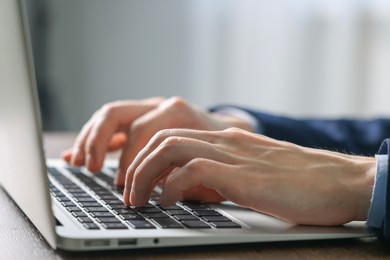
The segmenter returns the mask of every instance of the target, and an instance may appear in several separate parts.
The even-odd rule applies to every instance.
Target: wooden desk
[[[377,259],[390,258],[390,246],[375,238],[316,241],[265,243],[234,245],[209,246],[159,249],[142,249],[123,251],[96,252],[86,253],[71,253],[59,251],[54,252],[44,240],[36,229],[22,213],[2,189],[0,189],[0,259],[66,259],[71,258],[94,259],[118,258],[147,259],[182,259],[186,258],[197,259],[215,259],[213,258],[248,259],[259,258],[296,259],[341,258],[356,259],[373,258]],[[75,135],[55,133],[56,134],[45,134],[44,138],[46,152],[48,157],[58,157],[63,148],[70,147]]]

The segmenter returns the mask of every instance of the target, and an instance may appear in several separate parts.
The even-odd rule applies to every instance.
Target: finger
[[[159,177],[152,181],[151,186],[152,187],[156,187],[154,186],[158,185],[161,187],[163,187],[165,182],[166,177],[171,173],[176,170],[176,167],[171,167],[163,171]],[[123,196],[124,203],[125,205],[129,206],[133,205],[130,203],[130,199],[131,189],[127,186],[125,186],[124,191],[124,198]],[[151,190],[148,192],[145,193],[151,194],[152,192],[152,190]],[[128,195],[125,195],[126,194]]]
[[[126,142],[127,138],[123,133],[121,134],[117,133],[119,134],[114,135],[114,136],[110,142],[108,149],[108,151],[115,151],[123,147],[123,146]],[[70,163],[72,155],[72,150],[70,149],[68,150],[64,150],[61,155],[62,159],[68,163]]]
[[[123,154],[125,155],[121,161],[123,161],[122,163],[125,167],[129,167],[130,163],[132,169],[128,169],[126,174],[122,173],[117,175],[122,177],[118,183],[123,185],[126,181],[128,188],[129,193],[130,193],[133,176],[134,171],[148,155],[158,147],[162,142],[168,138],[173,136],[180,137],[187,137],[205,141],[215,143],[218,138],[219,140],[218,134],[215,132],[195,130],[185,129],[165,129],[160,131],[156,130],[152,131],[153,132],[158,131],[150,140],[145,147],[145,142],[140,143],[140,140],[149,140],[150,133],[146,131],[137,131],[146,136],[142,137],[137,135],[135,137],[134,134],[132,136],[135,141],[129,143],[124,150]],[[149,121],[152,122],[144,125],[143,129],[153,129],[153,126],[149,126],[153,123],[154,118],[160,114],[155,115],[151,115]],[[136,153],[131,151],[136,150]],[[123,194],[127,197],[126,193]]]
[[[133,141],[134,136],[130,136],[122,151],[119,162],[118,169],[114,182],[115,185],[120,187],[124,186],[126,175],[127,170],[129,166],[138,152],[138,151],[142,150],[144,143],[139,140],[136,142]]]
[[[70,150],[67,150],[63,151],[61,155],[62,159],[68,163],[70,163],[71,157],[72,155],[72,151]]]
[[[188,104],[179,98],[172,98],[160,103],[158,107],[139,118],[132,124],[129,134],[129,143],[124,148],[124,156],[121,157],[120,165],[124,165],[118,173],[117,178],[118,183],[132,182],[132,173],[124,170],[126,165],[128,167],[135,157],[147,143],[153,135],[157,133],[160,130],[181,127],[201,128],[202,129],[207,126],[207,120],[199,116],[198,112]]]
[[[169,206],[182,199],[185,198],[185,193],[202,186],[208,189],[217,191],[220,195],[225,194],[236,193],[239,197],[243,194],[237,194],[235,185],[237,182],[237,176],[235,173],[234,166],[208,159],[197,158],[197,159],[192,160],[178,170],[171,174],[167,179],[162,193],[160,197],[160,204],[164,206]],[[231,192],[225,192],[229,190]]]
[[[182,137],[170,137],[164,142],[154,151],[145,158],[145,159],[135,170],[134,176],[131,189],[131,194],[130,198],[131,204],[138,206],[146,203],[149,198],[150,194],[154,187],[155,180],[161,177],[162,172],[171,167],[180,167],[186,164],[190,161],[196,158],[207,158],[213,160],[234,163],[234,158],[228,154],[220,150],[215,149],[210,143],[194,139]]]
[[[88,137],[97,117],[100,115],[101,111],[101,109],[100,109],[93,114],[86,124],[84,124],[73,145],[69,162],[75,166],[81,166],[85,164],[85,156],[86,158],[85,149],[85,145]],[[158,106],[157,105],[162,102],[163,98],[157,97],[155,98],[146,99],[142,101],[146,104]]]
[[[159,122],[157,118],[163,119],[162,122],[167,122],[164,117],[165,114],[161,114],[161,111],[151,111],[142,118],[142,122],[137,124],[143,126],[136,131],[132,133],[131,138],[135,141],[130,141],[128,145],[124,149],[120,163],[121,167],[117,175],[116,182],[118,186],[125,186],[123,197],[126,205],[130,205],[130,196],[134,172],[147,156],[165,140],[173,135],[182,136],[190,136],[196,138],[210,141],[214,139],[215,133],[206,131],[182,129],[166,129],[159,131],[157,130],[163,125],[159,124],[155,125],[155,122]],[[151,140],[149,136],[158,131]],[[149,140],[150,140],[145,148],[146,140]]]
[[[107,148],[114,134],[120,131],[125,131],[132,124],[133,120],[152,109],[156,107],[156,105],[149,102],[131,101],[124,102],[116,102],[104,107],[92,126],[86,141],[86,166],[91,171],[98,171],[102,166]]]
[[[134,159],[147,143],[157,130],[158,131],[164,125],[159,121],[166,122],[161,115],[161,117],[159,116],[161,112],[157,110],[151,110],[135,120],[129,130],[127,142],[123,148],[122,153],[120,157],[118,171],[114,182],[116,186],[124,186],[125,180],[128,177],[131,183],[132,176],[126,177],[129,165],[133,162]]]
[[[111,151],[115,151],[122,148],[126,143],[127,141],[127,136],[125,133],[121,132],[120,133],[116,133],[111,139],[108,146],[107,150],[111,152]]]
[[[115,181],[116,186],[124,186],[125,182],[129,182],[131,184],[132,180],[132,172],[129,173],[128,168],[138,154],[144,147],[155,133],[162,129],[169,127],[169,121],[171,118],[162,110],[158,109],[154,109],[146,113],[140,117],[135,120],[129,130],[128,136],[128,140],[126,144],[123,148],[121,156],[119,162],[119,166]],[[124,194],[129,193],[124,197],[124,201],[128,201],[128,196],[130,192],[131,185],[128,186],[126,190],[126,186],[124,190]]]
[[[88,135],[93,124],[94,119],[98,113],[94,113],[94,114],[87,123],[83,126],[74,143],[72,148],[70,162],[73,165],[78,167],[84,165],[85,161],[85,142]]]

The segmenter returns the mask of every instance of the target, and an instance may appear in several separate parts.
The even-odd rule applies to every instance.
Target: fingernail
[[[86,158],[86,165],[88,169],[92,169],[94,168],[95,160],[94,156],[93,156],[90,154],[88,154]]]
[[[74,165],[75,165],[76,159],[77,161],[78,153],[79,149],[75,148],[74,147],[71,151],[71,159],[70,163]]]
[[[125,186],[123,193],[123,200],[125,205],[128,206],[129,206],[129,199],[128,195],[129,197],[128,193],[129,195],[128,191],[129,192]]]
[[[130,196],[130,201],[132,205],[136,205],[136,198],[135,194],[134,189],[131,189]]]

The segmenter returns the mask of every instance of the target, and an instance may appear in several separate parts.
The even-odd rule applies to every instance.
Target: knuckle
[[[175,150],[175,149],[177,145],[180,141],[180,138],[176,137],[174,137],[170,136],[162,141],[159,148],[159,151],[163,154],[169,153],[170,151]]]
[[[227,138],[232,141],[239,141],[244,134],[243,130],[242,130],[238,128],[232,127],[233,128],[229,128],[223,131],[223,135],[226,139]]]
[[[170,98],[164,102],[162,104],[163,107],[170,109],[183,109],[189,106],[188,105],[188,104],[183,98],[175,96]]]
[[[229,127],[231,128],[227,128],[226,130],[223,130],[228,133],[237,134],[243,133],[241,132],[243,131],[239,128],[235,127]]]
[[[195,158],[188,162],[185,166],[186,170],[190,173],[202,172],[202,170],[205,166],[206,164],[206,160],[202,158]]]
[[[172,103],[171,104],[171,105],[176,106],[183,106],[187,105],[187,102],[182,98],[177,96],[173,96],[175,97],[170,97],[172,98],[168,99],[168,102]]]
[[[171,136],[171,131],[172,133],[171,129],[164,129],[159,131],[154,135],[154,137],[153,138],[155,142],[161,142],[159,143],[163,142],[163,141]]]
[[[163,142],[163,146],[172,146],[178,144],[180,142],[180,138],[178,137],[172,136],[170,136],[166,138]]]
[[[107,103],[102,106],[99,111],[101,115],[108,118],[113,117],[116,113],[117,109],[120,105],[120,103],[119,101],[115,101],[113,102]]]

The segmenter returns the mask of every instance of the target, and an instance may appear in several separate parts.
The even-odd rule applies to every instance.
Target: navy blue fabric
[[[233,107],[241,109],[249,113],[257,119],[263,130],[262,134],[266,135],[275,139],[282,140],[298,144],[302,146],[316,148],[325,149],[352,154],[371,156],[376,154],[383,140],[390,136],[390,119],[381,118],[369,120],[345,119],[315,119],[307,118],[297,119],[286,117],[273,115],[256,111],[251,109],[234,106],[218,106],[210,110],[213,111],[226,107]]]
[[[385,207],[386,207],[384,220],[383,223],[382,234],[383,238],[388,239],[390,239],[390,179],[388,174],[387,183],[387,187],[386,191],[387,191],[385,195],[386,197]],[[379,150],[379,154],[387,154],[388,156],[389,164],[390,162],[390,139],[386,139],[382,144]],[[389,171],[388,169],[388,173],[389,175]],[[389,166],[390,168],[390,163]]]

